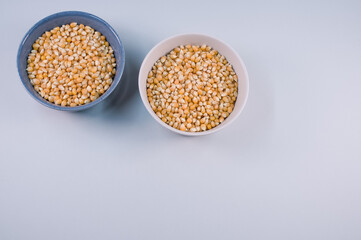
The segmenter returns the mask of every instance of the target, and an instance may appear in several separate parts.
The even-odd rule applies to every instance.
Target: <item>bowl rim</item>
[[[17,68],[19,76],[21,80],[22,84],[30,95],[37,101],[43,105],[48,107],[52,109],[64,111],[79,111],[87,109],[99,103],[109,96],[112,93],[119,83],[123,74],[125,65],[125,53],[124,46],[117,33],[106,21],[99,17],[93,14],[81,11],[62,11],[50,15],[43,18],[37,22],[27,31],[25,35],[20,42],[17,54]],[[31,34],[40,26],[48,21],[53,20],[59,17],[63,17],[65,16],[79,16],[95,20],[105,25],[106,28],[108,28],[115,38],[120,47],[119,53],[121,57],[122,61],[119,63],[117,63],[117,72],[119,69],[119,76],[117,79],[113,79],[112,83],[108,90],[106,91],[96,100],[86,104],[74,107],[66,107],[54,104],[43,98],[39,95],[35,95],[28,87],[24,81],[31,81],[28,79],[23,79],[20,72],[20,55],[25,43]]]
[[[236,118],[240,115],[244,108],[248,99],[249,91],[249,77],[248,72],[243,60],[235,50],[235,49],[225,42],[215,37],[206,34],[200,33],[185,33],[173,35],[161,41],[154,46],[148,53],[145,57],[142,63],[139,71],[138,80],[138,85],[139,91],[143,104],[152,117],[162,126],[176,133],[187,136],[201,136],[211,134],[219,131],[230,125]],[[142,82],[147,80],[145,79],[141,79],[144,68],[147,61],[149,61],[150,56],[156,52],[158,48],[167,42],[177,38],[189,37],[192,36],[207,38],[213,41],[217,41],[223,45],[227,48],[232,52],[239,62],[244,71],[245,81],[246,86],[244,100],[241,106],[237,112],[231,112],[234,114],[232,118],[227,121],[226,123],[222,123],[212,129],[200,132],[188,132],[179,130],[172,127],[165,123],[158,117],[150,106],[148,99],[146,95],[146,89],[142,89]],[[237,100],[240,95],[240,90],[237,94]]]

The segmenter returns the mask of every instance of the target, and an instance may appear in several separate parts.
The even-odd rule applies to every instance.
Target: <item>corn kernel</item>
[[[217,51],[206,45],[198,46],[189,44],[185,46],[180,46],[174,49],[167,55],[161,57],[153,66],[151,70],[148,74],[147,85],[147,95],[151,106],[161,120],[171,126],[182,131],[197,132],[209,130],[215,127],[224,121],[233,110],[234,104],[236,100],[238,91],[237,77],[231,64],[221,55]]]
[[[27,69],[30,81],[36,91],[43,97],[49,101],[62,106],[68,106],[72,107],[88,103],[95,100],[109,88],[115,73],[116,62],[112,48],[102,35],[98,32],[93,35],[95,31],[91,27],[73,22],[72,23],[58,27],[44,33],[33,45],[33,49],[30,53],[27,60],[28,64]],[[92,48],[81,42],[87,39],[93,43]],[[82,93],[83,95],[79,95],[76,98],[77,93]],[[77,50],[75,46],[79,46]]]

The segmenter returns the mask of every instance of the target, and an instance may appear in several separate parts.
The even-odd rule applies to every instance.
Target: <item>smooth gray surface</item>
[[[131,240],[205,239],[209,240],[270,239],[346,239],[361,240],[361,27],[361,1],[214,1],[112,1],[60,1],[0,1],[1,51],[0,66],[2,75],[0,93],[1,114],[0,121],[0,240],[124,239]],[[220,132],[206,137],[192,138],[175,135],[157,124],[146,111],[134,86],[130,85],[126,101],[114,100],[88,112],[78,113],[57,112],[40,105],[27,94],[18,77],[15,61],[18,45],[27,30],[38,20],[55,12],[64,10],[78,10],[90,12],[104,19],[115,28],[123,42],[128,57],[126,67],[128,79],[136,82],[138,69],[146,53],[158,42],[171,35],[188,32],[201,32],[218,37],[233,46],[244,60],[250,74],[250,96],[244,112],[232,125]]]

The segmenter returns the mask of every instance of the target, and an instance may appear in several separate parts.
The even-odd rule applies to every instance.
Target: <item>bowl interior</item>
[[[97,16],[83,12],[72,11],[68,12],[62,12],[46,17],[34,25],[25,36],[20,45],[17,60],[19,75],[26,89],[36,100],[45,105],[54,109],[60,110],[75,111],[83,110],[92,106],[93,106],[109,96],[119,82],[124,69],[125,58],[123,46],[118,36],[111,26]],[[72,22],[76,22],[79,24],[87,25],[104,35],[114,51],[114,55],[117,63],[116,69],[116,73],[113,79],[113,83],[107,91],[97,99],[94,101],[84,105],[73,107],[63,107],[52,103],[44,99],[38,94],[30,83],[26,69],[27,67],[27,59],[29,54],[32,49],[32,46],[36,39],[42,35],[46,31],[48,31],[58,26],[71,23]]]
[[[154,118],[162,125],[167,128],[180,134],[192,136],[209,134],[220,130],[234,120],[241,112],[246,102],[248,95],[248,89],[249,87],[247,70],[242,60],[234,50],[230,46],[223,42],[210,36],[199,34],[185,34],[169,38],[161,42],[150,51],[144,60],[141,67],[139,75],[139,88],[142,100],[147,109]],[[202,132],[184,132],[176,129],[168,125],[159,119],[159,117],[155,114],[150,105],[147,97],[146,88],[147,76],[153,65],[158,59],[166,54],[179,45],[188,45],[186,44],[199,45],[205,44],[210,46],[216,50],[228,60],[232,65],[238,77],[238,95],[233,112],[219,125],[209,130]]]

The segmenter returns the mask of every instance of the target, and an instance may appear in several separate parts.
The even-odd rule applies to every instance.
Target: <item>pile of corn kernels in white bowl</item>
[[[46,32],[34,42],[33,48],[28,57],[28,63],[27,70],[30,81],[36,91],[45,99],[54,104],[64,106],[73,107],[89,103],[100,97],[103,93],[109,89],[116,71],[116,59],[115,61],[113,50],[102,34],[87,26],[73,22],[69,24],[58,27]]]
[[[189,132],[200,132],[210,130],[223,122],[229,115],[233,111],[237,97],[238,91],[238,80],[231,64],[220,54],[209,46],[205,45],[200,46],[196,45],[186,45],[177,47],[156,61],[148,75],[147,84],[147,94],[150,105],[154,112],[163,122],[176,129]]]

